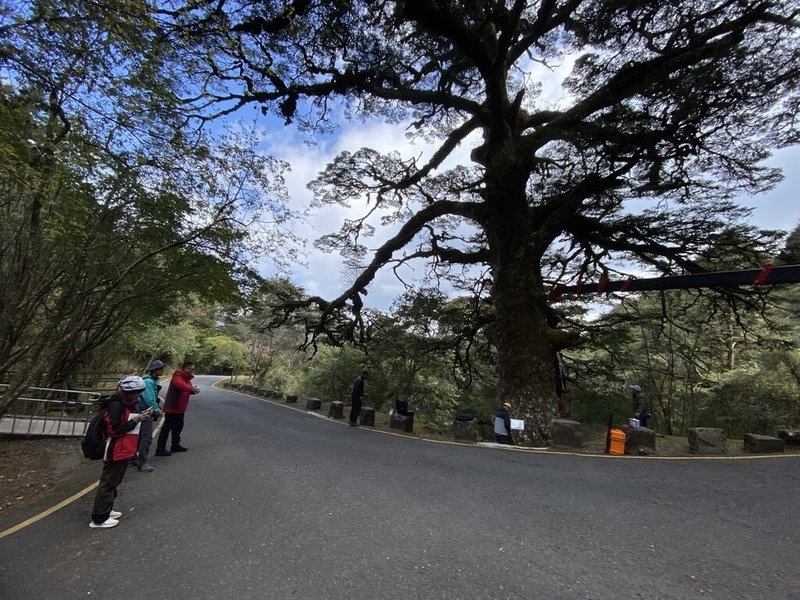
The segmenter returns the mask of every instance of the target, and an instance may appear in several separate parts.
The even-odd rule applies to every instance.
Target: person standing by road
[[[184,452],[188,449],[180,445],[181,435],[184,425],[184,418],[189,402],[190,396],[199,393],[199,388],[191,383],[194,377],[195,367],[194,363],[188,361],[183,363],[181,369],[174,372],[171,379],[166,396],[163,409],[165,417],[157,442],[156,456],[170,456],[176,452]],[[169,452],[166,448],[167,441],[171,433],[171,447]]]
[[[159,377],[163,375],[165,364],[159,360],[152,360],[147,368],[147,373],[143,379],[146,386],[140,397],[139,408],[141,412],[152,408],[152,419],[141,423],[137,462],[137,472],[151,472],[155,469],[148,462],[148,456],[152,441],[152,435],[155,421],[161,416],[161,409],[159,401],[159,393],[162,387],[159,383]]]
[[[365,381],[369,372],[364,369],[359,376],[355,380],[351,396],[351,410],[349,420],[350,427],[357,427],[362,405],[362,398],[366,395],[365,390]]]
[[[151,419],[152,410],[147,410],[138,414],[139,395],[145,390],[145,383],[141,377],[130,375],[119,381],[116,393],[110,398],[103,417],[105,424],[107,436],[106,448],[103,460],[104,464],[94,501],[90,528],[110,528],[118,525],[122,512],[112,510],[118,491],[118,487],[122,481],[130,459],[137,454],[140,424]]]
[[[639,384],[633,384],[629,386],[632,399],[632,407],[633,417],[639,420],[639,425],[644,428],[648,428],[648,421],[651,416],[649,403],[646,395]]]
[[[513,445],[514,443],[511,434],[510,409],[511,411],[512,406],[510,402],[504,402],[499,409],[495,416],[494,423],[494,433],[496,442],[500,444]]]

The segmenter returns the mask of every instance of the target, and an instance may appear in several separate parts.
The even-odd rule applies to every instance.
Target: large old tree
[[[754,0],[419,0],[281,1],[216,0],[190,3],[167,14],[189,52],[194,51],[196,83],[229,111],[252,104],[308,129],[327,126],[344,107],[352,114],[385,116],[439,146],[425,159],[383,155],[368,149],[342,155],[322,173],[313,186],[318,201],[346,203],[367,198],[369,213],[382,215],[393,235],[367,258],[361,237],[371,229],[368,219],[350,221],[323,242],[345,249],[351,259],[366,258],[354,284],[334,300],[307,299],[319,305],[321,318],[309,326],[314,334],[326,333],[346,311],[360,312],[363,294],[379,269],[417,256],[451,267],[478,265],[487,269],[490,285],[483,287],[492,310],[487,332],[498,353],[499,400],[509,399],[527,424],[527,443],[547,440],[555,403],[552,372],[553,352],[576,341],[556,327],[545,298],[552,282],[606,274],[624,264],[642,263],[663,273],[699,270],[695,255],[747,215],[732,202],[738,195],[768,189],[780,175],[762,165],[771,150],[797,142],[799,44],[797,3]],[[572,63],[561,101],[545,100],[542,76],[549,68]],[[473,144],[469,166],[444,171],[443,162],[463,143]],[[742,226],[740,234],[757,242],[758,233]]]

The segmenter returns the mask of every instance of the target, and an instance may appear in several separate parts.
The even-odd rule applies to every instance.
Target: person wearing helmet
[[[148,463],[148,456],[151,445],[154,422],[160,417],[161,411],[158,394],[162,387],[159,383],[159,377],[163,375],[165,364],[159,360],[152,360],[147,367],[147,373],[143,379],[146,386],[140,397],[139,406],[140,412],[145,412],[148,408],[152,409],[152,420],[146,420],[141,424],[136,467],[138,472],[151,472],[155,469]]]
[[[510,411],[512,407],[511,402],[504,402],[499,409],[495,416],[494,423],[494,433],[496,442],[500,444],[513,445],[513,439],[511,436],[511,432]]]
[[[143,412],[138,412],[139,395],[145,390],[145,381],[140,377],[130,374],[119,381],[116,393],[109,399],[104,414],[107,438],[105,454],[103,460],[104,464],[95,497],[90,528],[109,528],[117,526],[122,513],[113,509],[118,487],[122,481],[130,459],[136,455],[138,446],[140,424],[150,419],[152,414],[151,408]]]

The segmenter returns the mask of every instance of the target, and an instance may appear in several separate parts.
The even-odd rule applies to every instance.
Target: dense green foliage
[[[132,0],[122,13],[118,4],[54,2],[4,4],[0,14],[3,49],[0,58],[5,83],[0,89],[0,282],[0,379],[11,384],[0,402],[0,415],[17,389],[33,383],[56,387],[69,385],[79,373],[118,368],[118,359],[131,353],[126,336],[154,336],[153,331],[173,322],[172,308],[191,293],[212,302],[234,301],[255,278],[248,265],[255,251],[275,244],[261,223],[282,224],[288,217],[281,175],[285,165],[256,153],[257,140],[242,128],[233,135],[222,131],[213,138],[191,130],[177,108],[176,89],[180,86],[167,64],[169,50],[146,17],[149,5]],[[235,349],[227,347],[233,361]]]

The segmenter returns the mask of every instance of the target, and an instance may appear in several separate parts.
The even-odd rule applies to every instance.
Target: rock
[[[770,436],[746,433],[743,440],[743,446],[744,450],[753,453],[771,453],[784,452],[784,441],[779,438]]]
[[[312,398],[308,398],[306,406],[307,410],[317,410],[321,408],[322,403],[320,399]]]
[[[705,455],[723,455],[727,453],[726,444],[726,438],[724,430],[717,428],[701,427],[689,428],[688,441],[690,454]]]
[[[582,438],[579,421],[567,419],[554,419],[552,423],[551,432],[551,444],[556,447],[577,448],[581,448],[582,444]]]

